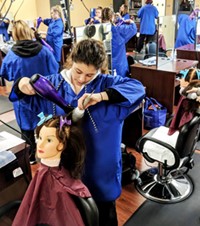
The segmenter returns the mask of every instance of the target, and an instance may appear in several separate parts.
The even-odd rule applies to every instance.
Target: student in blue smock
[[[189,44],[193,44],[195,43],[196,33],[196,17],[198,13],[199,9],[195,9],[190,15],[184,14],[180,14],[178,17],[178,27],[176,40],[175,44],[175,48],[176,48]]]
[[[106,23],[108,23],[108,22],[112,24],[111,33],[112,31],[112,39],[111,43],[112,49],[112,57],[111,55],[112,61],[112,70],[116,70],[117,74],[123,77],[131,75],[130,74],[129,67],[126,54],[126,44],[137,32],[137,28],[135,24],[132,20],[125,20],[122,24],[118,25],[113,24],[114,20],[114,13],[112,9],[107,7],[103,9],[102,14],[102,21]]]
[[[45,19],[42,20],[43,23],[48,26],[47,34],[46,38],[46,42],[52,47],[54,51],[54,55],[57,62],[60,63],[61,61],[61,54],[63,43],[64,22],[64,17],[63,12],[61,6],[57,5],[51,8],[51,18]]]
[[[0,14],[0,34],[4,35],[3,36],[3,40],[5,41],[9,41],[10,39],[8,32],[7,32],[10,21],[9,19],[5,18],[4,19],[1,13]]]
[[[140,8],[137,15],[140,20],[140,34],[138,43],[137,50],[139,53],[142,49],[144,44],[145,39],[147,44],[148,42],[152,41],[156,41],[155,34],[156,36],[156,28],[155,19],[157,19],[159,14],[159,13],[156,7],[152,5],[153,1],[154,0],[146,0],[146,5]]]
[[[140,104],[144,97],[145,93],[143,85],[138,80],[120,76],[114,76],[106,74],[101,74],[100,71],[106,59],[106,53],[104,48],[102,42],[92,39],[79,41],[72,51],[68,63],[68,69],[64,69],[60,74],[48,76],[48,80],[54,85],[60,95],[65,99],[66,103],[73,107],[77,107],[83,111],[83,117],[81,123],[86,144],[86,156],[84,173],[82,180],[89,189],[97,204],[99,210],[100,222],[99,226],[117,226],[117,216],[116,212],[115,201],[121,194],[121,181],[122,169],[121,148],[122,130],[124,119]],[[64,115],[65,113],[62,109],[51,102],[46,100],[35,94],[33,87],[29,84],[30,78],[22,78],[14,87],[9,98],[13,101],[21,97],[21,101],[26,108],[39,113],[42,111],[46,114]],[[91,94],[89,101],[84,104],[84,100]]]
[[[119,13],[114,14],[120,17],[120,19],[126,20],[130,19],[130,14],[128,12],[128,6],[126,4],[122,4],[119,9]]]
[[[34,40],[34,34],[32,29],[22,20],[18,20],[13,23],[12,36],[16,44],[15,43],[9,52],[8,52],[3,60],[0,73],[0,76],[4,78],[9,81],[16,81],[20,78],[24,76],[29,77],[34,73],[40,73],[44,75],[47,75],[58,72],[58,68],[59,66],[50,50],[48,49],[37,41]],[[29,109],[29,111],[26,107],[24,108],[20,101],[13,102],[16,119],[21,131],[29,140],[26,140],[29,144],[31,140],[32,154],[30,161],[35,162],[35,145],[34,132],[35,124],[38,119],[37,114],[33,111]]]
[[[86,25],[91,24],[97,24],[101,23],[102,12],[102,8],[103,7],[99,6],[95,9],[95,16],[89,18],[85,20],[85,23]]]

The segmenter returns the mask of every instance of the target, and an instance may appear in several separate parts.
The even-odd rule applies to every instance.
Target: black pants
[[[140,35],[137,47],[137,51],[140,52],[142,49],[144,44],[144,40],[146,43],[150,42],[157,42],[156,39],[156,32],[154,35],[150,35],[140,34]]]
[[[111,201],[109,202],[96,202],[99,212],[99,226],[118,226],[117,214],[116,210],[116,206],[115,201]]]
[[[21,128],[22,136],[21,135],[22,139],[25,139],[26,141],[30,146],[30,150],[29,155],[35,155],[36,150],[36,146],[34,134],[34,130],[22,130]]]

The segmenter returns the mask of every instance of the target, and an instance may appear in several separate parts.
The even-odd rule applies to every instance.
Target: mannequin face
[[[56,134],[56,128],[43,126],[40,131],[39,136],[37,143],[37,154],[38,158],[43,159],[50,159],[48,160],[60,159],[60,156],[63,148],[63,144],[57,139]]]

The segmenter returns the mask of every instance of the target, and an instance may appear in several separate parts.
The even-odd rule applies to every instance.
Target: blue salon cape
[[[128,76],[129,76],[129,68],[126,53],[126,45],[125,45],[137,32],[137,28],[134,22],[130,24],[124,24],[117,26],[112,25],[112,70],[114,70],[116,69],[117,74],[123,77]]]
[[[190,17],[188,15],[184,14],[180,14],[178,17],[178,21],[179,27],[177,33],[176,41],[175,44],[175,48],[176,48],[189,44],[195,43],[196,29],[196,20],[194,19],[190,19]]]
[[[147,4],[141,8],[140,9],[137,15],[139,19],[140,17],[140,34],[151,35],[155,34],[156,30],[155,18],[156,19],[158,18],[159,13],[156,7],[151,4]]]
[[[59,62],[61,61],[61,52],[63,44],[63,37],[64,27],[63,22],[61,18],[56,19],[58,20],[49,19],[45,19],[44,18],[43,23],[48,26],[47,34],[46,38],[46,42],[53,48],[54,52],[55,59]]]
[[[140,104],[144,97],[145,93],[143,85],[137,80],[129,78],[123,78],[120,76],[105,75],[101,74],[83,88],[78,95],[75,94],[69,83],[65,81],[60,85],[59,85],[63,77],[62,74],[52,75],[48,78],[56,88],[60,86],[58,92],[65,99],[67,103],[74,107],[77,107],[77,100],[86,92],[90,93],[95,90],[95,94],[103,91],[107,88],[112,88],[116,90],[127,99],[127,101],[114,104],[104,101],[88,108],[90,116],[86,110],[82,120],[83,132],[85,137],[87,150],[83,180],[94,198],[98,201],[110,201],[115,200],[121,193],[121,178],[122,168],[121,149],[120,147],[122,135],[122,128],[124,119]],[[53,106],[52,102],[45,100],[36,94],[35,96],[25,96],[21,101],[27,109],[39,113],[42,111],[46,114],[53,113]],[[60,108],[56,106],[56,115],[64,114],[64,111]],[[64,70],[60,73],[64,74],[66,70]]]
[[[1,68],[0,76],[4,78],[9,81],[16,81],[18,78],[23,77],[30,77],[34,74],[37,73],[45,75],[54,74],[52,73],[57,73],[58,71],[59,66],[54,57],[52,53],[47,47],[43,46],[39,53],[37,55],[30,57],[21,57],[17,55],[11,50],[9,51],[3,60]],[[30,130],[35,128],[35,124],[38,119],[38,117],[36,113],[30,109],[24,108],[20,101],[17,101],[13,103],[16,119],[18,124],[21,129],[26,130]]]

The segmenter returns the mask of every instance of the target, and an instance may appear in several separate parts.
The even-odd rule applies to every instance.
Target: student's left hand
[[[102,100],[100,93],[92,93],[94,94],[89,93],[85,93],[80,99],[79,97],[78,104],[78,108],[82,110],[87,108],[92,105],[94,105]]]

